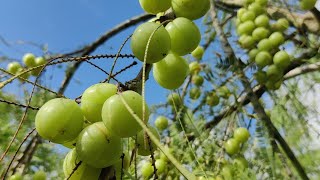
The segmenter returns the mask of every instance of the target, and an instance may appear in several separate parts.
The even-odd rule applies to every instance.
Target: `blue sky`
[[[139,0],[125,0],[121,1],[111,0],[107,1],[101,0],[91,1],[87,0],[69,1],[58,0],[52,1],[46,1],[32,0],[28,1],[18,0],[12,0],[5,3],[0,8],[0,23],[1,21],[0,33],[1,37],[7,41],[10,45],[9,47],[0,41],[0,56],[8,56],[12,58],[20,60],[24,53],[31,52],[39,56],[43,55],[42,51],[38,48],[29,44],[20,44],[21,41],[39,44],[47,44],[50,52],[59,53],[69,52],[77,49],[92,42],[109,29],[131,17],[144,13],[139,4]],[[88,65],[84,63],[79,70],[78,70],[65,94],[67,97],[74,98],[81,94],[87,87],[100,81],[105,78],[104,74]],[[146,90],[146,99],[149,104],[157,104],[165,101],[168,91],[156,84],[151,76],[147,83]],[[92,54],[114,54],[128,35],[134,31],[134,26],[110,40]],[[49,68],[46,73],[45,84],[52,89],[57,89],[63,79],[63,75],[59,69],[55,68]],[[138,65],[118,77],[123,82],[132,79],[141,67],[140,61]],[[112,63],[112,59],[102,59],[93,61],[109,72]],[[120,59],[116,67],[115,72],[120,69],[131,63],[132,59]],[[131,53],[128,42],[123,51],[125,53]],[[17,84],[13,84],[5,88],[10,90]],[[6,62],[0,65],[3,67],[9,62]]]
[[[43,53],[33,46],[17,44],[18,41],[23,41],[32,42],[38,44],[48,44],[49,51],[58,53],[69,52],[74,50],[95,40],[102,34],[116,25],[133,16],[138,15],[143,13],[138,1],[121,1],[111,0],[109,1],[97,0],[93,2],[88,0],[70,1],[57,0],[55,1],[37,1],[33,0],[29,1],[15,0],[8,1],[0,7],[0,20],[1,22],[0,35],[12,46],[8,47],[0,42],[0,53],[15,59],[21,59],[24,53],[28,52],[32,52],[39,56]],[[67,96],[72,98],[77,96],[90,85],[96,83],[104,78],[104,74],[96,70],[85,64],[83,64],[77,73],[66,93]],[[113,38],[92,54],[114,54],[128,35],[135,29],[131,28],[125,32]],[[62,79],[61,73],[58,69],[51,70],[52,68],[47,71],[48,76],[54,76],[53,80],[46,83],[54,89],[58,87]],[[131,79],[140,68],[141,63],[120,78],[123,81]],[[131,63],[132,59],[120,59],[116,67],[116,71]],[[112,60],[103,60],[94,61],[109,71]],[[159,99],[151,98],[147,98],[149,102],[154,103],[159,102]],[[150,93],[158,91],[161,87],[154,87]],[[130,53],[128,44],[123,52]],[[83,84],[77,84],[79,80]]]

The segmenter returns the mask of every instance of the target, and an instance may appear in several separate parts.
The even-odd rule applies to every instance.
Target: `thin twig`
[[[303,167],[297,159],[290,147],[273,124],[270,119],[267,115],[263,107],[260,103],[257,96],[254,93],[252,89],[249,81],[244,73],[242,69],[243,63],[237,58],[222,29],[218,22],[216,10],[214,2],[211,2],[211,8],[210,12],[213,23],[213,25],[216,30],[225,53],[226,57],[230,59],[234,59],[235,66],[237,66],[236,72],[239,74],[241,82],[244,87],[245,91],[248,93],[250,102],[253,106],[254,110],[260,120],[261,119],[265,124],[270,134],[271,140],[274,138],[280,145],[283,149],[287,156],[290,160],[302,179],[309,179]]]
[[[25,105],[14,102],[9,101],[1,99],[0,98],[0,102],[2,102],[10,105],[14,105],[20,107],[26,108],[28,106]],[[28,107],[33,110],[38,110],[41,108],[37,107],[29,106]]]
[[[88,55],[95,51],[98,47],[104,43],[112,37],[127,28],[137,24],[138,23],[154,17],[154,15],[147,14],[143,14],[138,16],[137,16],[125,21],[126,22],[121,23],[115,27],[98,38],[96,41],[82,49],[81,52],[83,52],[79,55],[82,56]],[[67,72],[65,78],[62,83],[58,92],[59,91],[62,95],[74,74],[81,64],[81,62],[76,62]]]

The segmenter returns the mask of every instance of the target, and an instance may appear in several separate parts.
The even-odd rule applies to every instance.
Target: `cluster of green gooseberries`
[[[198,178],[199,180],[210,179],[214,180],[233,179],[237,179],[236,176],[235,170],[238,171],[242,171],[247,168],[248,168],[248,162],[245,158],[240,152],[241,144],[247,142],[250,136],[249,132],[246,128],[240,127],[234,130],[234,132],[233,137],[227,140],[224,144],[224,148],[228,155],[232,156],[232,163],[228,162],[225,158],[219,159],[218,162],[222,165],[218,175],[213,178],[213,177],[207,177],[202,176]]]
[[[301,9],[305,10],[309,10],[313,8],[314,8],[315,4],[316,4],[317,0],[300,0],[300,5]]]
[[[15,61],[8,64],[7,67],[7,71],[10,73],[15,75],[20,73],[27,69],[28,68],[32,68],[38,66],[43,65],[47,62],[46,61],[44,57],[35,57],[35,55],[31,53],[26,53],[23,57],[22,59],[24,66],[23,66],[18,62]],[[41,70],[41,67],[40,67],[30,71],[32,72],[25,73],[21,76],[22,78],[27,79],[31,76],[29,75],[38,76]]]
[[[201,94],[201,92],[200,88],[203,84],[204,82],[204,78],[200,75],[201,67],[201,66],[198,61],[202,58],[203,54],[204,54],[204,50],[202,46],[198,46],[191,54],[197,61],[194,61],[189,64],[189,70],[191,75],[191,81],[194,86],[195,84],[195,87],[192,87],[189,92],[189,95],[191,99],[195,100],[199,98]]]
[[[207,176],[200,176],[196,179],[199,180],[222,180],[241,179],[237,177],[237,173],[244,171],[247,167],[248,169],[248,162],[243,155],[238,155],[234,157],[233,158],[231,162],[230,162],[223,158],[218,161],[221,163],[221,170],[220,170],[218,175],[215,175],[207,173]]]
[[[244,157],[244,156],[239,153],[240,151],[241,144],[246,143],[250,135],[247,129],[242,127],[240,127],[234,130],[233,138],[228,139],[224,144],[224,148],[228,155],[232,156],[232,163],[230,163],[225,159],[223,158],[217,161],[222,165],[220,172],[219,170],[219,175],[218,175],[214,178],[209,177],[209,179],[216,180],[229,179],[235,179],[236,175],[235,171],[242,171],[247,168],[248,168],[248,162]],[[206,179],[205,177],[201,177],[198,179]]]
[[[40,170],[36,172],[35,172],[32,177],[32,180],[46,180],[47,178],[46,173],[44,171]],[[20,174],[13,174],[15,175],[11,175],[8,179],[9,180],[21,180],[26,179]]]
[[[160,131],[161,131],[165,130],[168,126],[169,122],[168,124],[168,119],[164,116],[160,116],[156,118],[155,123],[155,127]]]
[[[145,137],[145,133],[126,107],[130,107],[136,115],[146,123],[153,134],[160,140],[160,137],[156,129],[148,125],[149,111],[148,107],[145,103],[145,114],[142,109],[143,100],[141,95],[133,91],[125,91],[118,94],[116,85],[106,83],[98,83],[85,90],[81,98],[81,107],[74,100],[62,98],[57,98],[50,100],[43,105],[36,114],[35,121],[36,130],[42,138],[46,139],[54,143],[58,143],[71,149],[64,161],[63,168],[66,177],[71,176],[71,179],[98,179],[102,168],[109,167],[114,173],[110,175],[119,178],[123,170],[128,167],[127,162],[129,158],[127,154],[123,154],[124,143],[123,138],[132,138],[136,140],[137,148],[137,153],[142,156],[148,156],[156,150],[155,144]],[[81,164],[75,172],[76,166],[81,160]]]
[[[239,35],[239,43],[241,47],[248,50],[249,60],[257,65],[259,69],[255,74],[255,78],[260,84],[264,84],[268,89],[278,89],[282,83],[283,74],[285,69],[290,65],[291,59],[287,52],[278,48],[281,45],[285,42],[285,39],[283,33],[289,26],[289,22],[285,18],[281,18],[271,24],[268,16],[266,12],[267,0],[257,0],[253,1],[247,1],[247,7],[240,8],[237,13],[237,32]]]
[[[201,95],[201,91],[199,87],[203,85],[204,79],[199,73],[201,70],[201,66],[198,61],[194,61],[189,64],[190,74],[191,72],[192,76],[191,82],[196,86],[190,89],[189,94],[190,98],[194,100],[198,99]],[[222,86],[216,89],[216,91],[213,91],[206,94],[206,104],[212,107],[213,107],[218,105],[220,101],[220,97],[223,98],[227,99],[230,95],[231,93],[229,89],[225,86]],[[201,48],[201,46],[199,46],[195,51],[199,48],[200,50]],[[174,94],[173,96],[177,96],[176,99],[179,96]],[[198,56],[193,56],[196,57]]]
[[[242,144],[246,142],[250,136],[250,134],[246,128],[240,127],[234,131],[233,138],[228,139],[225,143],[224,146],[226,152],[230,155],[234,155],[238,153],[239,153],[241,145]]]
[[[150,177],[154,174],[154,168],[152,164],[152,162],[148,161],[146,162],[144,162],[141,167],[141,175],[146,179]],[[167,161],[168,159],[161,157],[157,159],[155,159],[155,165],[157,170],[156,171],[158,175],[162,174],[166,171],[167,167]]]
[[[183,83],[189,72],[189,68],[186,59],[181,56],[183,56],[194,51],[198,46],[201,39],[201,34],[196,24],[192,21],[205,15],[209,9],[210,5],[210,0],[164,0],[160,1],[158,0],[154,1],[148,0],[139,0],[141,6],[147,13],[156,14],[162,14],[170,8],[171,8],[177,18],[173,20],[169,20],[162,23],[156,20],[152,20],[142,24],[136,28],[131,38],[131,49],[136,58],[142,61],[153,65],[153,76],[157,83],[164,88],[169,89],[175,89],[180,87]]]
[[[248,169],[248,162],[243,155],[238,154],[237,156],[233,157],[232,156],[232,161],[230,162],[225,159],[223,159],[220,161],[222,166],[221,169],[221,170],[218,176],[216,176],[215,180],[221,180],[226,179],[224,180],[235,179],[241,179],[236,175],[241,172],[243,172],[247,167]]]

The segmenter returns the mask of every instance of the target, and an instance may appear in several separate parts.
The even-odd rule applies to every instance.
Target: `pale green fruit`
[[[171,0],[139,0],[141,7],[147,12],[151,14],[156,14],[160,12],[163,12],[170,8],[171,4]]]
[[[154,152],[157,148],[157,147],[151,140],[151,138],[149,142],[147,137],[145,137],[145,132],[144,130],[140,130],[142,131],[138,132],[137,136],[138,154],[142,156],[147,156]],[[156,129],[150,126],[149,125],[149,130],[151,131],[153,135],[155,135],[158,140],[160,140],[160,136]]]
[[[172,7],[176,16],[179,17],[183,17],[193,20],[197,19],[205,15],[209,9],[210,7],[210,1],[208,0],[172,0]]]
[[[24,64],[28,67],[31,68],[29,67],[34,67],[36,65],[35,60],[35,56],[31,53],[26,53],[23,57],[22,59]]]
[[[186,60],[182,57],[176,54],[170,53],[162,60],[156,63],[155,64],[153,68],[153,74],[154,78],[158,84],[164,88],[169,89],[176,89],[180,87],[183,83],[189,72],[189,66]]]
[[[84,117],[80,108],[76,102],[70,99],[59,98],[55,98],[50,100],[43,105],[37,113],[35,119],[35,123],[36,129],[40,136],[52,142],[57,143],[63,143],[67,142],[76,138],[82,129],[84,121]]]
[[[98,179],[99,175],[100,175],[101,169],[99,168],[95,168],[89,165],[84,162],[83,161],[79,167],[74,171],[75,168],[80,161],[80,160],[75,149],[75,148],[71,150],[70,150],[66,156],[64,160],[63,167],[63,169],[65,177],[66,178],[71,177],[68,179],[73,180],[81,180]],[[73,171],[73,175],[72,173]]]
[[[121,96],[128,105],[141,120],[143,120],[143,110],[142,103],[143,105],[143,100],[141,95],[133,91],[124,91],[120,95],[116,94],[107,99],[104,104],[102,110],[102,118],[104,123],[108,130],[109,130],[116,135],[123,138],[126,137],[131,137],[135,135],[142,129],[136,119],[132,116],[125,105],[121,99]],[[147,124],[149,117],[149,109],[146,103],[145,105],[145,121]]]
[[[165,28],[168,32],[170,36],[171,42],[171,51],[181,56],[185,55],[191,52],[197,48],[201,39],[201,35],[199,30],[196,24],[190,20],[186,18],[182,17],[179,17],[168,23]]]
[[[100,83],[93,85],[86,89],[83,94],[81,98],[81,109],[86,119],[91,122],[95,122],[102,121],[101,113],[104,102],[110,97],[116,94],[117,92],[117,88],[115,85],[107,83]]]
[[[121,158],[122,150],[122,143],[120,137],[116,136],[106,128],[103,122],[97,122],[91,125],[90,125],[83,130],[79,135],[76,146],[76,150],[80,160],[81,160],[91,166],[97,168],[102,168],[110,166],[116,163]]]
[[[131,38],[131,49],[136,58],[143,62],[144,62],[145,54],[146,56],[146,62],[150,64],[153,63],[157,62],[164,58],[168,53],[171,47],[171,42],[169,34],[165,28],[157,23],[153,22],[146,22],[137,27],[133,34]],[[147,46],[150,36],[151,38],[148,48],[148,50]],[[147,55],[146,53],[146,49],[147,50]],[[151,36],[153,34],[152,38]]]

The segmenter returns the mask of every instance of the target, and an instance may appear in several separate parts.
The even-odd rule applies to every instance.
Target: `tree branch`
[[[37,133],[29,142],[26,146],[25,150],[22,152],[20,157],[18,158],[17,162],[18,163],[14,165],[12,169],[13,174],[15,174],[18,168],[19,169],[20,169],[22,173],[22,175],[24,171],[27,166],[30,162],[36,150],[38,145],[41,141],[40,137]]]
[[[248,98],[248,94],[246,92],[242,92],[239,97],[234,104],[224,109],[216,116],[210,121],[206,123],[205,127],[208,129],[215,127],[216,125],[220,123],[222,119],[228,116],[233,112],[238,109],[238,106],[242,106],[246,105],[250,102]],[[287,80],[291,79],[297,76],[311,72],[314,72],[320,70],[320,62],[316,62],[318,63],[304,65],[302,66],[297,66],[299,67],[294,66],[292,66],[297,68],[290,68],[286,74],[284,76],[284,81]],[[266,88],[264,86],[258,85],[253,88],[253,89],[254,94],[259,98],[266,92]]]
[[[107,32],[95,41],[89,45],[79,50],[73,51],[75,52],[67,53],[69,55],[77,53],[81,53],[80,57],[86,56],[93,52],[94,51],[101,45],[106,41],[118,33],[127,28],[140,22],[148,19],[154,16],[153,15],[145,14],[144,14],[132,18],[120,24],[109,31]],[[62,84],[59,89],[58,94],[63,94],[75,72],[83,61],[78,61],[74,63],[73,67],[70,68]],[[14,167],[16,168],[19,166],[24,166],[29,163],[34,152],[36,151],[38,143],[42,141],[39,141],[41,140],[33,142],[32,140],[29,144],[29,146],[31,142],[33,148],[29,149],[32,151],[27,150],[22,153],[22,156],[24,160],[18,162],[18,164]],[[66,55],[61,56],[65,58]],[[150,71],[151,67],[150,67],[148,72]],[[137,77],[138,78],[139,74]]]
[[[273,124],[269,117],[266,113],[263,107],[260,103],[258,98],[254,92],[248,79],[242,69],[243,63],[238,59],[237,59],[235,54],[224,33],[218,21],[216,10],[214,3],[215,2],[211,2],[211,8],[210,12],[212,20],[213,26],[216,30],[226,56],[230,59],[235,59],[235,66],[237,67],[235,71],[239,74],[241,83],[244,87],[245,91],[248,95],[250,101],[253,106],[254,110],[257,115],[259,119],[263,121],[267,127],[272,141],[273,138],[278,142],[290,160],[302,179],[309,179],[304,170],[302,166],[295,156],[293,152],[287,143]],[[270,143],[273,144],[275,143]]]
[[[269,6],[268,5],[267,11],[270,16],[277,18],[287,18],[289,22],[299,29],[305,27],[306,27],[307,31],[308,31],[315,34],[320,34],[320,24],[314,12],[308,11],[303,14],[299,13],[291,12],[287,9],[281,7]],[[217,6],[218,8],[222,7],[232,9],[237,9],[242,7],[243,5],[243,1],[241,0],[223,0],[225,1],[216,0]]]
[[[79,55],[82,56],[88,55],[95,51],[98,47],[104,43],[109,39],[118,33],[124,30],[129,27],[146,20],[154,16],[154,15],[147,14],[143,14],[132,18],[116,26],[112,29],[104,34],[95,41],[89,45],[80,50],[77,50],[77,52],[83,52]],[[67,72],[65,78],[62,83],[58,92],[61,94],[63,94],[71,79],[76,71],[80,66],[83,62],[76,62]]]

